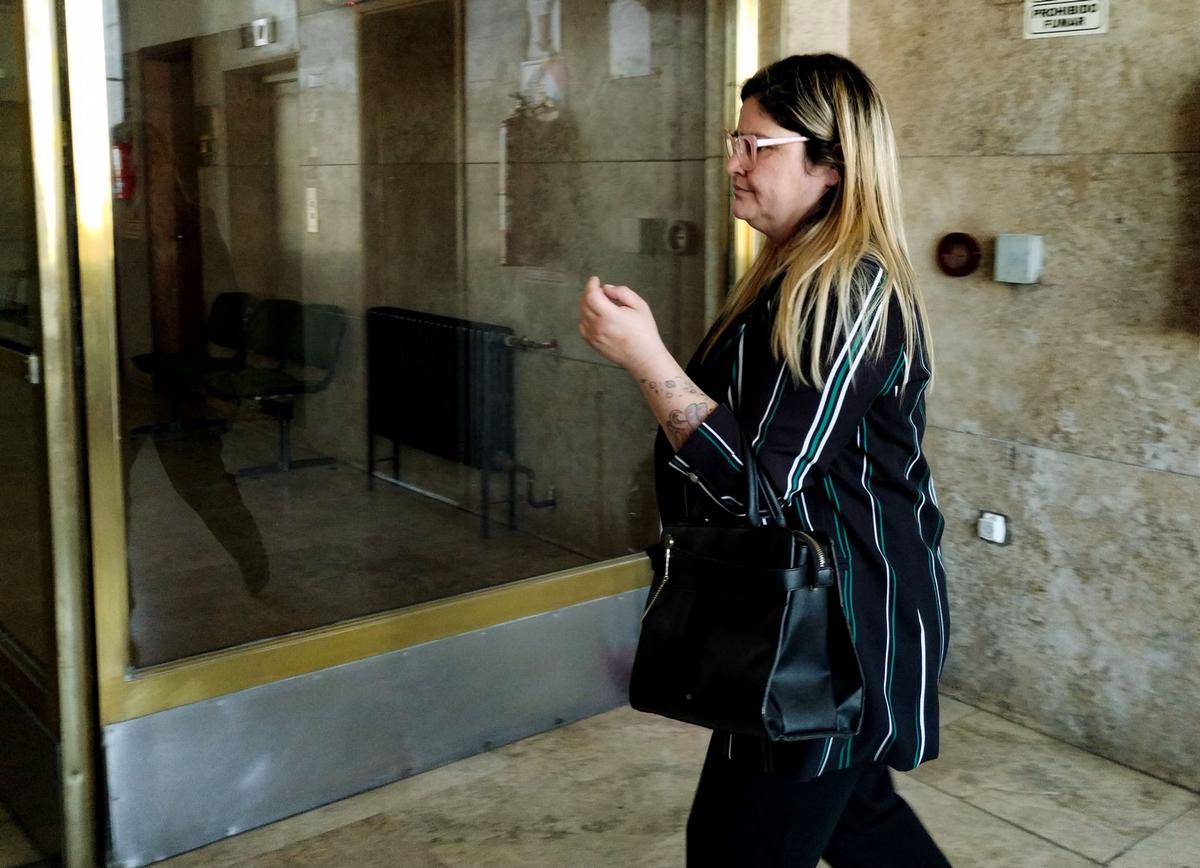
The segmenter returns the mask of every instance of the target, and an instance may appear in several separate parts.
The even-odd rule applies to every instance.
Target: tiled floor
[[[171,868],[267,868],[332,866],[426,868],[434,866],[634,866],[649,868],[683,865],[683,828],[706,741],[706,732],[623,708],[256,830],[163,863]],[[956,866],[971,868],[1069,868],[1100,864],[1123,868],[1200,868],[1200,796],[1106,761],[948,698],[943,703],[942,757],[910,775],[896,775],[900,791],[916,809]]]

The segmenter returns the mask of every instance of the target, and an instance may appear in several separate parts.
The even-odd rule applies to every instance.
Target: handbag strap
[[[746,512],[747,521],[754,526],[760,526],[766,523],[760,508],[760,502],[765,500],[767,513],[774,524],[780,527],[786,527],[786,522],[778,498],[766,474],[761,465],[747,432],[741,428],[742,457],[747,479]]]
[[[738,387],[736,383],[731,390],[732,409],[740,434],[740,454],[745,472],[747,484],[746,502],[746,517],[749,524],[757,527],[765,523],[760,506],[760,494],[766,503],[769,517],[776,526],[786,527],[786,521],[777,496],[764,469],[761,465],[749,434],[742,425],[740,415],[740,397]]]

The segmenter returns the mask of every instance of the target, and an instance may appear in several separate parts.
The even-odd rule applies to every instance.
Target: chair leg
[[[165,433],[177,433],[187,431],[220,428],[224,429],[228,427],[227,421],[222,418],[185,419],[183,415],[182,396],[180,389],[172,385],[170,389],[170,399],[171,417],[169,421],[149,424],[135,427],[130,432],[130,437],[140,437],[148,434]]]
[[[368,433],[367,446],[368,490],[373,489],[374,476],[378,459],[376,452],[376,436],[373,431]],[[391,443],[391,454],[390,458],[391,472],[391,479],[395,481],[400,479],[400,445],[398,439],[389,438]]]
[[[516,484],[516,463],[510,459],[508,463],[509,482],[508,513],[508,526],[509,530],[515,530],[517,489]]]
[[[490,534],[489,509],[490,495],[490,463],[485,457],[481,471],[481,536],[485,539],[489,538]]]
[[[296,469],[334,464],[337,460],[332,457],[320,457],[296,460],[291,457],[290,423],[294,412],[294,405],[289,401],[285,403],[275,398],[274,405],[275,412],[270,413],[279,421],[279,457],[276,463],[244,468],[235,473],[236,478],[247,478],[261,476],[279,472],[287,472]]]
[[[291,455],[290,426],[290,417],[284,416],[279,419],[279,469],[284,472],[290,470],[292,466]]]
[[[368,430],[367,439],[367,486],[368,490],[373,490],[373,485],[375,469],[375,439],[372,431]]]

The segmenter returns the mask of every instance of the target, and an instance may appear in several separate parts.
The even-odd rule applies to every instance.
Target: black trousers
[[[806,783],[767,773],[753,763],[729,761],[723,752],[724,736],[717,735],[711,741],[687,825],[687,865],[691,868],[717,868],[783,866],[790,868],[812,868],[822,857],[834,868],[950,868],[948,862],[910,807],[894,790],[888,768],[881,764],[829,772]]]

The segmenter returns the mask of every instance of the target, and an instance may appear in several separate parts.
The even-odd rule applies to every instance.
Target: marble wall
[[[769,62],[776,57],[799,53],[832,52],[848,56],[850,48],[851,0],[829,0],[819,3],[808,0],[764,0],[759,10],[768,10],[765,15],[760,11],[760,53],[762,62]],[[772,51],[773,57],[765,56]]]
[[[936,14],[923,4],[848,0],[848,52],[874,79],[887,98],[899,139],[910,247],[931,309],[939,380],[930,398],[928,447],[947,521],[944,549],[949,575],[954,633],[944,684],[958,696],[1096,752],[1191,788],[1200,788],[1200,587],[1195,564],[1200,545],[1200,237],[1200,65],[1200,4],[1193,0],[1114,5],[1107,35],[1024,41],[1021,2],[972,3],[970,13]],[[1001,231],[1042,234],[1046,245],[1045,271],[1038,285],[1012,286],[991,281],[991,241]],[[940,275],[932,258],[936,241],[948,231],[967,231],[984,242],[985,258],[977,274],[957,280]],[[829,47],[829,35],[812,38],[799,24],[828,17],[828,3],[789,0],[787,50]],[[999,548],[976,539],[974,525],[981,509],[1009,515],[1012,544]]]

